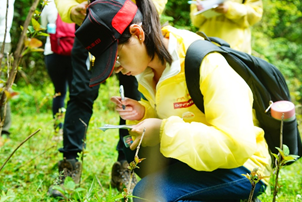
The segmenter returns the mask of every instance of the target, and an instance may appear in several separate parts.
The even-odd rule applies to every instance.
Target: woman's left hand
[[[216,11],[216,12],[224,14],[227,13],[228,9],[228,5],[224,3],[219,4],[215,9],[214,7],[214,11]]]
[[[145,147],[150,146],[154,146],[160,143],[160,129],[162,121],[161,119],[153,118],[148,118],[150,119],[146,119],[134,126],[133,125],[133,129],[129,132],[130,135],[135,137],[135,139],[131,145],[130,144],[130,149],[133,150],[135,150],[141,140],[144,129],[145,127],[145,133],[142,142],[142,146]]]

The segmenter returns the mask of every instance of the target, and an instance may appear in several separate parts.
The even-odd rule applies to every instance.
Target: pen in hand
[[[125,100],[124,94],[124,90],[123,85],[120,85],[120,89],[119,90],[122,102],[123,101]],[[122,106],[122,107],[124,111],[126,107],[123,103]]]

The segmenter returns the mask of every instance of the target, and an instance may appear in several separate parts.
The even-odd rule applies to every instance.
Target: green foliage
[[[82,192],[86,190],[76,185],[71,177],[67,176],[65,179],[64,184],[63,186],[55,185],[51,188],[58,190],[64,197],[64,199],[69,200],[73,200],[71,199],[78,200],[78,198],[81,202],[83,200],[79,192]]]
[[[1,196],[0,201],[1,202],[2,202],[10,200],[14,200],[16,196],[15,197],[15,193],[11,190],[8,190],[6,194],[3,190],[2,193],[0,196]]]
[[[273,154],[273,155],[277,160],[279,165],[282,166],[286,165],[288,163],[292,162],[300,156],[294,155],[290,155],[290,153],[288,152],[290,152],[288,147],[286,147],[288,146],[283,144],[283,148],[281,149],[277,147],[275,148],[280,152],[278,153],[282,156],[280,157],[279,158],[278,154]]]
[[[162,18],[167,19],[171,25],[176,27],[178,28],[182,28],[194,31],[197,30],[191,25],[190,16],[190,8],[189,4],[185,1],[169,0],[166,5],[164,13],[162,14]],[[169,18],[167,17],[168,15],[169,17]]]
[[[44,57],[43,53],[39,52],[29,52],[28,54],[24,55],[21,61],[20,65],[22,68],[17,75],[15,81],[20,86],[25,86],[29,84],[33,85],[37,88],[43,88],[45,83],[49,82],[49,78],[47,74],[44,61]],[[23,0],[15,1],[14,8],[14,15],[12,27],[10,32],[12,40],[12,54],[16,49],[16,47],[20,37],[22,29],[22,25],[23,25],[30,8],[32,4],[32,1]],[[37,37],[45,44],[46,37],[41,33]],[[39,21],[38,14],[40,13],[36,11],[34,18],[37,21]],[[42,9],[42,3],[37,9],[38,11]],[[33,30],[32,26],[28,28]]]
[[[285,164],[295,161],[295,160],[300,157],[296,155],[290,155],[290,152],[288,146],[283,144],[281,148],[276,147],[277,151],[278,149],[278,154],[271,154],[274,156],[275,160],[276,167],[274,172],[275,174],[273,177],[275,178],[274,189],[273,202],[275,202],[277,197],[277,193],[279,192],[280,188],[278,180],[279,180],[279,175],[281,168],[282,170]]]
[[[302,91],[301,87],[302,75],[302,70],[300,66],[302,59],[302,49],[301,45],[302,43],[301,34],[302,30],[297,28],[301,26],[302,14],[302,4],[300,0],[289,0],[285,1],[272,0],[268,1],[263,1],[264,7],[264,12],[262,20],[253,27],[253,48],[255,54],[267,60],[279,68],[287,80],[293,101],[297,104],[302,104]]]
[[[188,15],[190,11],[189,7],[186,1],[176,1],[172,0],[167,2],[165,11],[164,14],[173,18],[173,24],[181,26],[188,25],[190,24],[190,19],[188,19]]]
[[[270,176],[261,176],[260,172],[259,174],[258,172],[259,168],[257,167],[253,169],[249,175],[249,173],[245,174],[241,174],[244,176],[249,180],[252,186],[252,187],[249,197],[248,202],[252,202],[254,191],[257,183],[261,180],[265,178],[267,178]]]
[[[13,121],[11,131],[11,139],[2,147],[0,147],[0,167],[21,141],[41,127],[41,131],[24,144],[19,149],[0,172],[0,199],[11,202],[36,201],[59,201],[51,198],[47,194],[48,188],[54,184],[59,175],[58,171],[57,162],[62,159],[62,155],[57,151],[62,145],[62,141],[54,138],[56,135],[53,129],[53,122],[51,108],[42,110],[39,114],[35,110],[35,103],[32,102],[33,106],[26,106],[20,102],[14,102],[15,108],[12,115]],[[111,167],[117,158],[116,145],[119,139],[118,130],[109,130],[104,133],[98,128],[104,124],[118,124],[119,118],[113,107],[109,110],[104,107],[100,107],[97,103],[101,103],[105,106],[113,106],[108,99],[108,95],[119,95],[118,90],[118,85],[114,86],[111,84],[118,83],[116,77],[111,77],[105,85],[101,86],[102,90],[95,104],[94,113],[91,119],[87,134],[87,144],[86,151],[83,163],[83,171],[80,191],[74,188],[71,182],[66,186],[70,188],[69,197],[70,201],[76,201],[73,197],[77,197],[83,201],[99,202],[108,201],[119,201],[123,196],[116,190],[110,188],[110,177]],[[42,99],[45,95],[45,91],[35,89],[31,92],[30,96]],[[24,87],[24,90],[20,88],[20,92],[27,91],[28,87]],[[21,109],[24,113],[19,112]],[[73,194],[70,193],[74,190]]]
[[[268,34],[269,37],[276,38],[283,37],[288,39],[289,41],[301,43],[302,42],[301,37],[301,29],[297,29],[301,22],[302,12],[301,13],[302,4],[300,0],[288,0],[284,1],[272,0],[270,1],[263,1],[264,5],[264,12],[262,25],[266,25],[262,31]]]
[[[113,202],[118,201],[122,201],[120,200],[124,199],[123,193],[121,193],[117,195],[116,194],[110,186],[109,191],[108,193],[107,193],[104,201]]]
[[[48,112],[51,110],[52,102],[52,98],[54,94],[54,89],[51,83],[47,82],[49,83],[43,87],[45,88],[39,89],[36,88],[32,85],[27,85],[23,87],[19,86],[15,86],[14,85],[13,90],[18,93],[18,96],[16,96],[12,99],[10,100],[11,110],[21,115],[29,114],[33,114],[41,112]]]

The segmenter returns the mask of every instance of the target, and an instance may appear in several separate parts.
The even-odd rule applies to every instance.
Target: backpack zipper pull
[[[265,110],[265,112],[266,114],[271,107],[273,103],[273,101],[270,101],[269,104],[268,108]]]

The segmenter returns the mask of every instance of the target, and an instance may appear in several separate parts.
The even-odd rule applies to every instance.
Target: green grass
[[[19,149],[5,166],[0,174],[1,182],[0,189],[6,192],[11,189],[16,197],[13,201],[41,201],[42,198],[45,201],[54,201],[47,196],[48,187],[53,184],[58,175],[57,165],[57,161],[62,159],[62,155],[57,151],[62,145],[61,140],[53,141],[52,119],[49,114],[41,114],[30,116],[22,116],[14,115],[14,123],[20,125],[14,128],[11,140],[4,145],[0,151],[1,165],[10,153],[16,148],[19,143],[36,130],[41,129],[41,131],[34,136],[21,147]],[[117,155],[115,148],[118,138],[118,130],[106,131],[106,134],[97,128],[101,125],[106,122],[113,124],[118,123],[118,118],[114,112],[107,112],[104,116],[97,118],[92,118],[89,129],[87,133],[87,146],[83,164],[84,165],[81,184],[84,189],[88,191],[93,180],[95,181],[93,188],[99,198],[105,197],[109,191],[110,173],[112,164],[116,161]],[[97,184],[99,179],[101,184]],[[112,193],[117,195],[117,191]],[[91,201],[96,201],[94,197]]]
[[[20,143],[27,137],[34,132],[40,129],[40,131],[20,147],[0,172],[0,201],[4,200],[3,194],[14,196],[6,201],[10,201],[58,201],[47,196],[48,187],[53,184],[58,176],[57,162],[62,159],[62,154],[58,152],[58,148],[62,147],[62,141],[52,139],[55,135],[53,131],[53,122],[50,108],[52,100],[48,100],[40,109],[40,113],[36,113],[36,107],[41,105],[35,101],[38,100],[44,101],[48,96],[46,91],[52,92],[52,88],[50,84],[50,89],[43,90],[45,94],[35,91],[17,89],[23,93],[17,100],[13,100],[11,104],[13,109],[13,121],[11,129],[11,140],[7,142],[4,146],[0,148],[0,166]],[[118,124],[119,120],[118,114],[114,110],[114,105],[108,101],[112,95],[118,95],[118,86],[115,79],[113,78],[100,88],[100,95],[94,106],[94,113],[91,119],[87,134],[87,145],[83,165],[83,172],[82,176],[81,187],[85,189],[81,194],[89,199],[89,201],[110,201],[107,195],[118,196],[118,191],[109,189],[111,167],[117,158],[116,146],[118,139],[118,130],[110,130],[103,132],[98,128],[103,124],[107,123],[112,124]],[[28,97],[32,107],[24,108],[24,97]],[[30,96],[40,95],[34,99]],[[20,104],[20,110],[16,105]],[[26,94],[27,91],[32,93]],[[89,193],[92,196],[88,197]]]
[[[21,93],[19,97],[11,102],[13,111],[13,120],[11,140],[0,148],[0,167],[8,157],[19,144],[27,137],[34,132],[40,129],[40,131],[20,147],[0,172],[0,202],[8,201],[17,202],[39,201],[52,202],[57,200],[49,197],[47,193],[49,186],[53,184],[58,176],[57,162],[62,159],[62,154],[57,151],[62,145],[62,141],[58,140],[53,140],[54,135],[52,126],[53,122],[51,112],[51,100],[47,99],[52,92],[52,86],[50,85],[41,90],[37,90],[32,91],[32,87],[26,87],[18,89]],[[115,149],[118,138],[118,130],[110,130],[103,132],[97,128],[105,123],[118,124],[119,119],[118,115],[114,110],[114,105],[109,102],[109,98],[114,95],[118,95],[118,83],[115,77],[111,77],[105,85],[101,85],[100,94],[94,105],[94,113],[91,119],[87,135],[87,142],[86,153],[84,159],[81,186],[84,189],[80,192],[80,196],[88,201],[112,201],[120,194],[114,189],[110,189],[110,179],[111,167],[117,158],[117,153]],[[281,172],[279,181],[281,186],[278,196],[277,201],[302,201],[302,161],[301,159],[293,165],[283,168]],[[264,193],[260,198],[261,201],[266,202],[272,201],[273,195],[273,186],[270,192]]]

